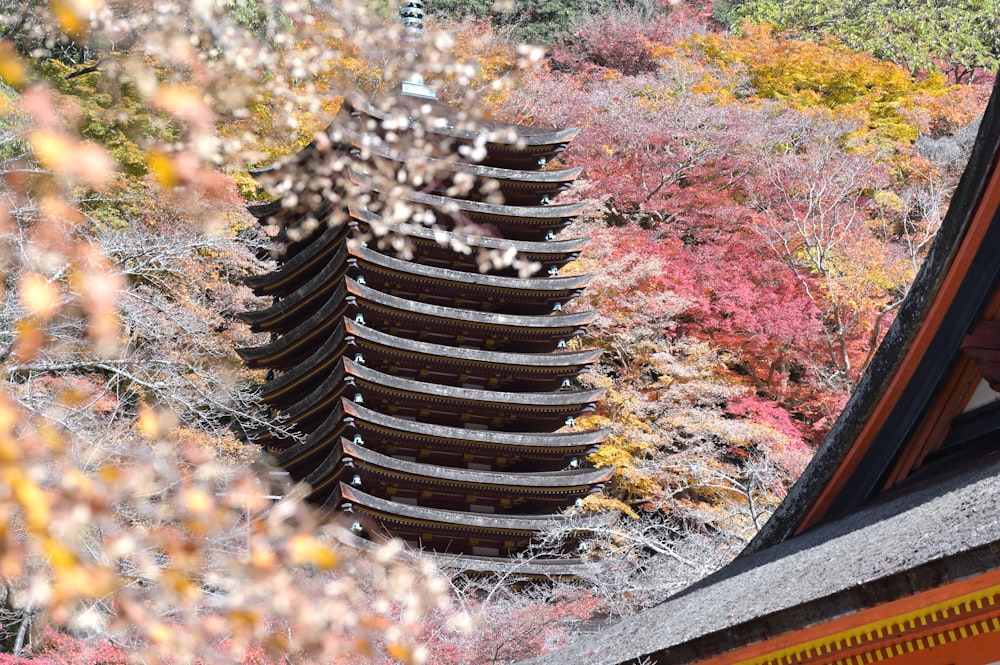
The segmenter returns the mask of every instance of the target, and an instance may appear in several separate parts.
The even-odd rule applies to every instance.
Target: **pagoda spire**
[[[403,33],[404,53],[404,63],[415,70],[402,83],[400,91],[403,95],[429,99],[437,99],[436,93],[430,86],[426,85],[421,74],[416,69],[418,58],[418,51],[417,46],[423,41],[424,33],[424,9],[422,0],[407,0],[400,5],[399,13],[404,29]]]

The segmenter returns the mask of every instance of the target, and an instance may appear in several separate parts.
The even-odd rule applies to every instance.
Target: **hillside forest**
[[[230,0],[0,0],[0,373],[0,665],[56,663],[512,663],[552,649],[584,632],[653,604],[723,565],[752,538],[820,445],[901,304],[942,219],[972,146],[1000,57],[998,0],[498,0],[429,0],[427,32],[412,61],[401,52],[396,6],[386,2]],[[574,307],[599,313],[580,346],[603,349],[602,358],[579,382],[608,390],[598,409],[572,427],[611,427],[612,435],[587,462],[616,469],[610,484],[574,511],[618,511],[618,522],[590,535],[585,579],[525,585],[512,578],[451,578],[392,541],[361,550],[345,544],[341,525],[314,512],[239,432],[288,429],[257,401],[262,374],[242,367],[234,349],[262,343],[235,314],[258,305],[242,278],[269,270],[272,229],[259,228],[244,206],[268,199],[247,171],[291,155],[327,125],[350,90],[378,100],[391,94],[415,66],[443,100],[481,119],[581,129],[568,150],[546,168],[582,165],[583,175],[558,202],[586,201],[586,211],[562,236],[590,238],[585,254],[562,271],[595,276]],[[527,556],[557,548],[565,534],[551,532]],[[415,185],[391,174],[380,190],[403,192]]]

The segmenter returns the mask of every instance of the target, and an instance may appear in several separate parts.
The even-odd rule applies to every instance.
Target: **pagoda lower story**
[[[446,154],[438,159],[440,172],[431,187],[408,196],[415,210],[430,213],[435,224],[407,224],[401,232],[407,248],[407,260],[400,258],[390,237],[378,233],[389,225],[375,212],[313,200],[290,188],[274,202],[250,208],[263,224],[283,229],[301,227],[306,219],[321,221],[305,234],[279,233],[276,269],[247,281],[257,294],[272,302],[242,316],[255,331],[270,333],[270,342],[238,351],[249,367],[269,370],[261,400],[299,435],[287,438],[262,429],[249,437],[268,450],[294,480],[307,482],[312,502],[346,514],[351,528],[366,538],[397,537],[416,547],[453,558],[456,568],[495,571],[506,558],[524,551],[540,531],[573,524],[586,531],[610,516],[564,514],[609,480],[612,470],[587,468],[585,461],[608,433],[576,429],[576,419],[593,410],[601,392],[579,388],[575,378],[600,356],[597,351],[576,350],[575,339],[593,319],[593,314],[564,310],[586,285],[587,277],[559,277],[559,269],[578,255],[585,242],[555,237],[583,209],[581,204],[555,205],[551,201],[579,174],[580,169],[542,170],[566,145],[576,132],[489,124],[468,130],[454,110],[433,100],[399,99],[411,131],[431,136]],[[382,138],[400,117],[361,100],[348,100],[327,133],[288,161],[256,173],[261,181],[273,183],[353,157],[353,167],[341,176],[365,184],[364,166],[404,168],[408,156],[388,147]],[[481,273],[483,251],[538,268],[526,278],[506,266]],[[569,575],[573,564],[571,544],[565,558],[544,559],[525,573]],[[464,162],[465,146],[486,144],[482,163]],[[456,197],[454,181],[475,183]],[[498,192],[504,203],[489,202],[483,191]]]

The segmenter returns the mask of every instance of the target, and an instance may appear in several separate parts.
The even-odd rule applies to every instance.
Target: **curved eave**
[[[282,450],[273,453],[278,464],[284,468],[293,467],[304,459],[322,454],[333,446],[338,445],[346,425],[344,419],[346,400],[341,399],[333,408],[321,424],[303,440],[295,443]]]
[[[536,292],[565,292],[568,297],[583,289],[592,278],[591,274],[562,277],[542,277],[525,279],[467,272],[429,266],[402,260],[362,247],[351,247],[350,254],[360,260],[390,271],[424,279],[485,287],[501,290]]]
[[[344,295],[345,286],[342,282],[324,305],[292,330],[269,343],[258,347],[238,348],[237,352],[246,363],[253,367],[270,366],[274,364],[282,364],[288,357],[302,352],[302,347],[321,335],[328,335],[339,322],[338,318],[346,307]]]
[[[418,226],[408,226],[402,230],[403,235],[430,241],[442,246],[480,248],[488,250],[507,250],[512,247],[518,254],[531,255],[570,255],[579,253],[589,242],[588,238],[557,239],[546,241],[513,240],[482,235],[473,235]],[[356,219],[369,224],[385,225],[380,215],[367,210],[358,210],[352,209],[349,214]]]
[[[294,423],[299,430],[309,432],[312,428],[307,428],[305,424],[313,422],[321,415],[324,408],[339,402],[344,388],[344,369],[342,364],[336,364],[334,370],[324,380],[309,393],[296,402],[293,406],[282,413],[290,421]],[[255,441],[262,443],[266,441],[266,432],[254,437]]]
[[[244,282],[258,295],[284,296],[298,288],[300,280],[309,280],[308,275],[317,265],[327,260],[339,250],[348,229],[348,224],[339,224],[330,227],[301,251],[282,263],[278,269],[269,273],[244,278]]]
[[[333,368],[335,364],[339,364],[339,360],[345,348],[345,320],[341,318],[337,326],[324,343],[319,346],[313,354],[276,378],[264,383],[261,387],[261,400],[272,405],[280,405],[287,394],[295,395],[300,388],[319,374]]]
[[[424,162],[430,167],[431,171],[469,174],[479,178],[487,178],[515,185],[546,185],[555,188],[568,186],[583,172],[583,167],[575,167],[545,171],[513,169],[437,159],[420,154],[411,156],[392,149],[384,145],[364,146],[375,155],[404,165],[414,159]],[[351,141],[355,146],[361,148],[360,142]]]
[[[606,482],[611,476],[615,468],[562,470],[550,472],[518,473],[498,472],[447,467],[400,460],[354,444],[342,438],[341,449],[345,455],[374,467],[388,471],[392,475],[399,475],[419,480],[450,484],[482,486],[533,493],[585,491],[595,484]]]
[[[606,390],[567,391],[555,393],[490,391],[456,387],[407,379],[386,374],[362,366],[345,357],[344,364],[346,373],[364,382],[399,392],[410,393],[417,398],[431,396],[452,401],[464,401],[486,403],[493,405],[527,406],[536,409],[561,409],[569,407],[580,407],[597,402]]]
[[[569,185],[583,172],[583,167],[575,167],[542,171],[504,168],[452,160],[440,159],[422,153],[408,154],[395,149],[386,143],[374,143],[364,139],[356,132],[342,128],[337,128],[337,134],[333,134],[328,129],[331,139],[338,137],[343,144],[347,144],[356,149],[367,151],[374,155],[402,164],[410,163],[415,160],[427,164],[432,172],[466,173],[479,177],[514,183],[532,183],[552,185]],[[273,167],[250,170],[251,174],[265,173]],[[551,136],[544,145],[549,145],[562,141],[551,141]],[[314,149],[312,142],[302,150]],[[564,133],[565,129],[556,131]]]
[[[365,493],[341,482],[338,491],[325,503],[329,508],[349,501],[354,511],[360,509],[377,517],[416,525],[431,523],[446,529],[467,530],[485,530],[505,532],[517,532],[527,535],[555,526],[577,526],[582,530],[591,529],[606,525],[618,516],[613,513],[584,516],[544,515],[498,515],[447,510],[392,502]]]
[[[491,122],[474,122],[463,112],[436,100],[421,100],[414,102],[417,107],[430,120],[420,124],[425,130],[438,135],[466,141],[473,141],[484,137],[488,143],[512,148],[546,146],[564,144],[572,140],[578,132],[579,128],[543,128]],[[345,101],[345,105],[364,115],[394,124],[412,117],[412,111],[405,109],[381,109],[359,95]]]
[[[246,206],[247,211],[257,219],[263,219],[267,217],[272,216],[283,209],[283,203],[281,197],[269,202],[257,204],[253,204]]]
[[[422,303],[392,296],[359,284],[351,278],[346,278],[347,291],[358,298],[385,307],[426,317],[446,320],[467,322],[479,325],[521,329],[562,330],[581,330],[595,319],[596,312],[557,314],[546,316],[519,315],[471,311],[455,308]]]
[[[348,318],[345,323],[347,334],[352,336],[389,349],[458,361],[462,361],[509,367],[530,367],[536,370],[546,368],[573,368],[588,365],[599,360],[602,350],[594,350],[566,353],[522,353],[487,351],[473,348],[448,346],[397,337],[356,323]]]
[[[479,215],[494,218],[505,218],[521,220],[526,223],[530,223],[534,221],[569,220],[579,215],[586,206],[586,203],[578,203],[537,206],[516,206],[469,201],[430,194],[414,193],[407,197],[409,201],[434,207],[446,212],[455,210],[472,215]]]
[[[285,322],[299,314],[307,307],[323,296],[323,291],[337,288],[333,283],[343,277],[347,267],[346,258],[347,252],[345,244],[341,246],[320,272],[315,275],[304,284],[285,296],[277,299],[271,306],[261,310],[239,312],[237,316],[252,326],[253,330],[257,332],[280,329]]]
[[[380,413],[345,399],[341,403],[345,415],[359,421],[366,422],[380,428],[431,439],[440,439],[452,441],[459,445],[465,443],[479,445],[512,448],[564,450],[568,452],[583,452],[598,445],[609,436],[611,430],[603,429],[565,433],[522,433],[467,429],[407,420]]]

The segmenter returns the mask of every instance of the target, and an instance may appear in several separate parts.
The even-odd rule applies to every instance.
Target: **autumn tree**
[[[509,33],[512,37],[520,41],[547,45],[562,34],[570,30],[573,25],[590,17],[608,13],[624,8],[628,10],[636,9],[649,14],[664,11],[666,3],[655,0],[624,0],[613,2],[606,0],[508,0],[502,3],[491,0],[428,0],[427,9],[432,15],[470,17],[482,20],[490,20],[497,31]]]
[[[915,0],[879,0],[875,2],[852,0],[799,1],[747,0],[729,3],[728,18],[735,28],[742,19],[757,23],[767,23],[814,38],[832,35],[854,50],[871,53],[877,57],[906,65],[912,70],[941,70],[956,82],[972,82],[979,72],[995,72],[1000,58],[999,23],[1000,7],[995,0],[935,0],[930,2]]]
[[[5,3],[2,7],[0,142],[3,150],[0,225],[5,297],[0,311],[1,369],[9,381],[0,397],[0,582],[5,646],[14,651],[44,648],[48,627],[104,638],[153,662],[189,660],[240,662],[251,652],[304,662],[335,662],[384,653],[400,662],[422,662],[427,654],[410,636],[418,619],[432,611],[447,614],[444,581],[391,543],[368,551],[345,546],[346,532],[307,509],[302,490],[286,487],[239,444],[234,431],[283,426],[257,407],[248,375],[236,366],[232,347],[250,334],[232,317],[249,295],[240,279],[266,259],[263,242],[219,165],[235,170],[264,157],[260,148],[289,149],[305,112],[321,125],[325,106],[312,95],[329,84],[327,55],[364,54],[367,45],[398,41],[399,29],[344,6],[319,10],[282,5],[282,20],[265,25],[264,38],[243,28],[228,7],[202,3],[159,6],[97,2],[76,3]],[[427,65],[442,77],[465,76],[446,54],[429,46]],[[255,113],[259,96],[267,99],[267,117],[220,135],[217,125],[236,126]],[[380,75],[390,81],[399,68],[391,63]],[[345,47],[330,51],[331,38]]]
[[[880,321],[900,303],[912,275],[894,254],[894,246],[878,244],[868,223],[871,193],[879,190],[884,177],[872,159],[861,152],[852,152],[846,138],[852,128],[821,119],[797,125],[785,141],[755,154],[761,173],[748,192],[758,212],[755,229],[773,253],[794,271],[806,295],[822,311],[823,334],[815,371],[830,387],[847,395],[859,370],[877,345]]]

